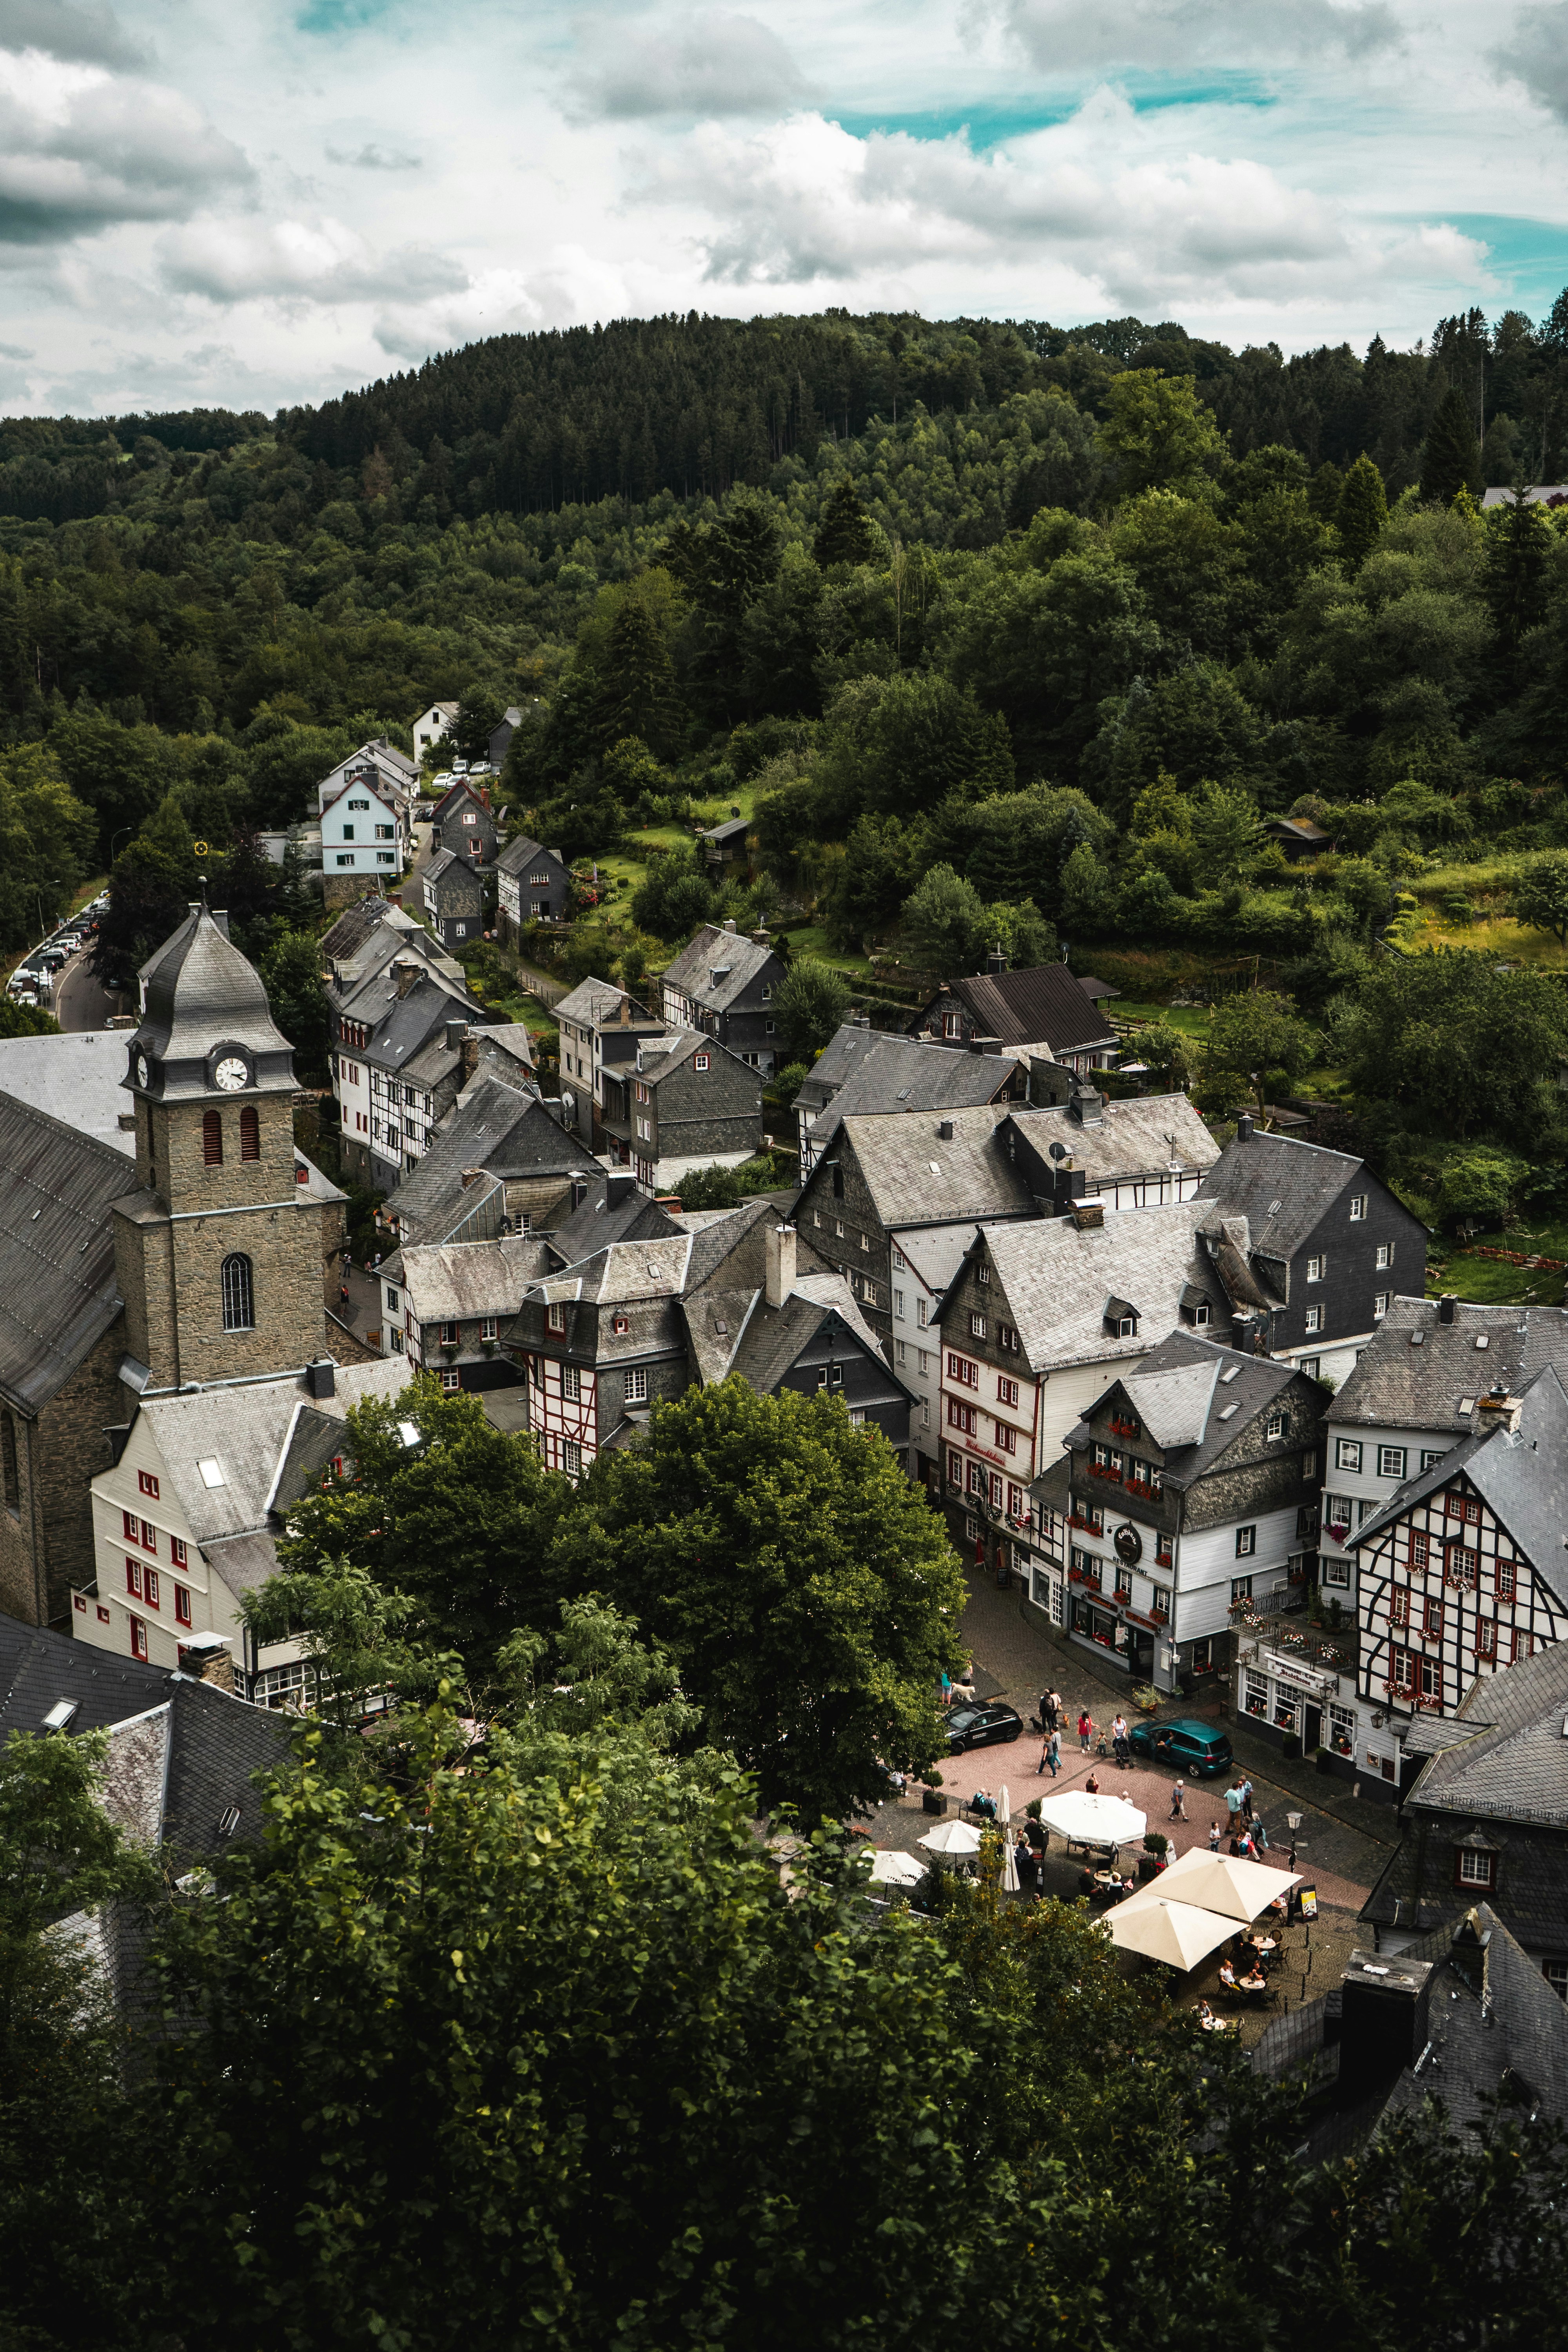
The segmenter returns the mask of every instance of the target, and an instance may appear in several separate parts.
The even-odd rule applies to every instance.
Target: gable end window
[[[1257,1532],[1256,1526],[1247,1526],[1237,1528],[1235,1541],[1235,1556],[1239,1559],[1255,1556]]]
[[[1496,1888],[1496,1851],[1460,1845],[1455,1849],[1455,1885],[1461,1888],[1487,1891]]]

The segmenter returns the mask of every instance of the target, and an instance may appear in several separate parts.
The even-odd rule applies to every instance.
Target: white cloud
[[[157,220],[182,214],[222,186],[240,186],[251,180],[251,168],[240,149],[213,128],[197,107],[174,89],[111,75],[100,67],[62,62],[33,51],[18,56],[0,50],[0,244],[45,245],[95,232],[115,222]]]
[[[328,160],[340,166],[382,172],[400,172],[421,169],[422,158],[402,151],[386,148],[372,141],[353,152],[328,147],[326,151]]]
[[[468,281],[459,265],[426,247],[406,247],[378,255],[354,229],[335,219],[268,221],[233,218],[197,222],[168,232],[159,242],[158,256],[164,282],[176,291],[229,305],[257,299],[331,303],[405,297],[414,299],[461,289]]]
[[[1354,58],[1404,45],[1395,10],[1378,0],[1342,7],[1328,0],[1098,0],[1090,6],[1079,0],[977,0],[969,16],[973,26],[997,26],[1037,71],[1057,75],[1128,69],[1190,74],[1198,68],[1298,64],[1321,60],[1326,51]]]
[[[144,63],[144,53],[140,45],[129,38],[110,9],[90,0],[0,0],[0,47],[17,52],[32,48],[62,60],[125,67]]]
[[[633,34],[611,20],[590,34],[584,55],[566,79],[570,111],[575,120],[652,118],[666,115],[689,120],[710,116],[777,115],[806,101],[814,94],[784,45],[770,28],[755,17],[714,11],[660,21]]]

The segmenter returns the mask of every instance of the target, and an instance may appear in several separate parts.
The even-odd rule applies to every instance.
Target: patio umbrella
[[[1001,1789],[998,1811],[1004,1846],[1004,1860],[1001,1885],[1004,1891],[1019,1892],[1019,1882],[1014,1845],[1010,1832],[1010,1796],[1007,1786]]]
[[[925,1868],[912,1855],[895,1850],[878,1852],[875,1855],[869,1875],[873,1882],[901,1885],[911,1885],[920,1882],[926,1874]]]
[[[1066,1837],[1081,1842],[1116,1847],[1142,1838],[1147,1825],[1146,1814],[1119,1798],[1076,1790],[1042,1801],[1039,1817],[1043,1823]]]
[[[955,1820],[946,1822],[917,1840],[918,1843],[932,1853],[963,1855],[973,1855],[978,1853],[981,1843],[981,1832],[969,1823]]]
[[[1251,1922],[1289,1888],[1300,1882],[1301,1874],[1194,1848],[1183,1855],[1130,1901],[1141,1905],[1152,1898],[1171,1899],[1223,1916],[1235,1922]]]
[[[1146,1896],[1129,1899],[1108,1914],[1105,1920],[1112,1943],[1121,1949],[1136,1952],[1180,1970],[1189,1970],[1236,1932],[1235,1920],[1183,1902]]]

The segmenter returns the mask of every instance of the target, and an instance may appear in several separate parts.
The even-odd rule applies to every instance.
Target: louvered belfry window
[[[241,1161],[258,1161],[261,1156],[261,1146],[258,1112],[254,1106],[246,1106],[241,1109],[239,1120],[241,1153]]]
[[[220,1166],[224,1160],[222,1122],[220,1114],[214,1108],[203,1114],[203,1153],[205,1165]]]

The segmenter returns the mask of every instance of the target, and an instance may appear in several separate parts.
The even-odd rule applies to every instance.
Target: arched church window
[[[215,1109],[208,1109],[203,1117],[203,1153],[205,1165],[220,1166],[223,1162],[223,1139],[221,1115]]]
[[[237,1252],[225,1257],[221,1268],[223,1327],[226,1331],[247,1330],[254,1328],[253,1272],[250,1257]]]
[[[246,1106],[241,1109],[239,1122],[242,1161],[258,1161],[261,1156],[260,1132],[258,1112],[254,1106]]]

